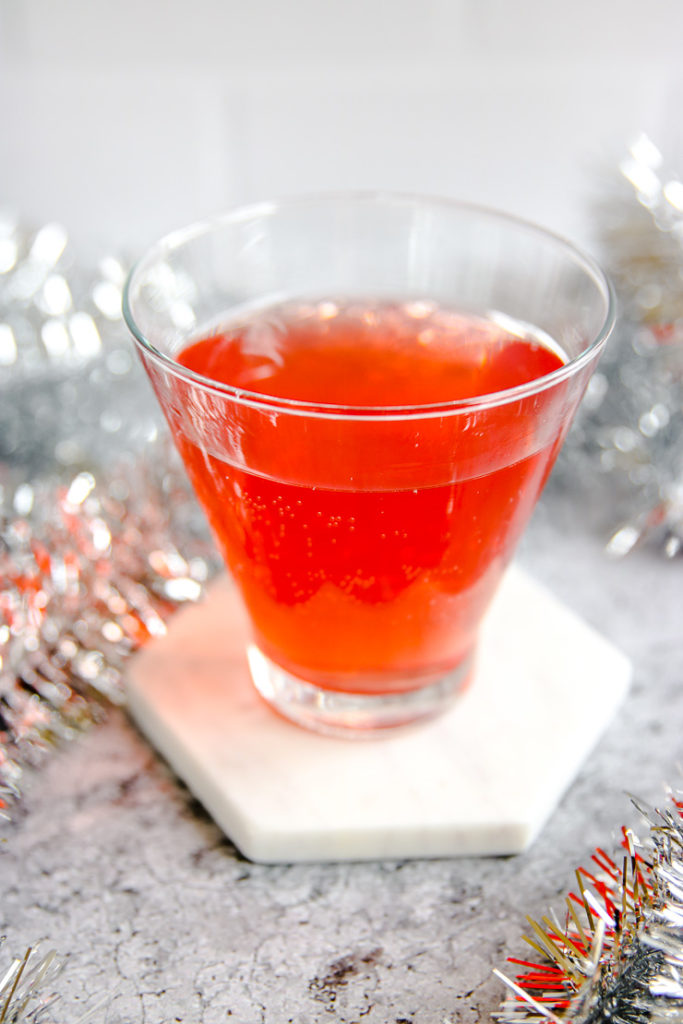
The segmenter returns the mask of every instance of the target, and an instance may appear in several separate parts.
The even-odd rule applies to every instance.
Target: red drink
[[[248,611],[255,641],[247,650],[251,677],[258,692],[281,714],[312,729],[349,736],[413,722],[444,709],[467,677],[479,623],[549,472],[613,322],[609,283],[590,259],[550,233],[503,214],[448,200],[358,192],[256,204],[173,233],[157,243],[136,265],[124,290],[123,313]]]
[[[427,304],[340,306],[324,302],[275,308],[187,346],[177,360],[196,374],[244,391],[229,422],[209,390],[188,414],[190,386],[178,376],[156,385],[195,488],[250,613],[257,645],[268,658],[296,677],[329,690],[385,695],[428,685],[470,660],[479,621],[533,508],[569,422],[564,385],[511,393],[508,401],[481,402],[479,398],[523,385],[559,369],[565,360],[550,343],[493,321],[435,310]]]

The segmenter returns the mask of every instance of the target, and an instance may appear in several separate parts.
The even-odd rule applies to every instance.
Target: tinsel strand
[[[33,230],[13,220],[0,218],[0,635],[0,816],[7,816],[20,795],[22,771],[55,744],[73,736],[111,704],[122,704],[125,660],[150,637],[160,634],[176,606],[201,597],[204,583],[218,563],[182,468],[160,428],[157,410],[121,318],[121,292],[125,274],[124,261],[109,255],[85,270],[74,260],[65,228],[55,223]]]
[[[104,706],[124,703],[123,675],[126,659],[151,637],[163,634],[176,606],[201,598],[204,584],[218,564],[183,473],[160,443],[133,464],[126,464],[99,481],[89,472],[78,473],[67,486],[32,485],[35,513],[0,520],[0,575],[4,583],[0,597],[0,814],[18,796],[22,770],[52,744],[67,739],[99,715]]]
[[[53,950],[43,955],[38,949],[28,948],[21,959],[15,958],[0,980],[0,1024],[48,1024],[48,1012],[58,998],[51,990],[61,967]]]
[[[683,183],[675,172],[666,169],[661,152],[643,135],[634,142],[620,166],[618,180],[611,179],[595,211],[601,258],[613,280],[618,298],[619,315],[615,333],[592,380],[551,482],[575,495],[577,487],[584,487],[600,518],[599,527],[608,532],[607,552],[614,557],[628,554],[637,544],[650,543],[670,559],[683,553]]]
[[[0,1024],[56,1024],[54,1013],[60,998],[55,986],[64,968],[64,964],[53,949],[44,953],[38,945],[27,949],[21,958],[14,958],[5,972],[0,978]],[[110,1003],[110,996],[96,998],[85,1012],[76,1019],[72,1018],[71,1024],[90,1024],[94,1021],[103,1024],[106,1019],[106,1010]],[[0,936],[0,950],[4,940]]]
[[[525,969],[511,978],[496,969],[495,973],[511,990],[495,1017],[502,1024],[540,1024],[544,1021],[590,1024],[611,1020],[620,1024],[658,1024],[683,1020],[683,804],[672,794],[670,808],[650,811],[639,808],[650,829],[647,838],[641,843],[630,830],[624,829],[621,863],[601,849],[596,850],[591,871],[581,867],[577,873],[577,890],[567,895],[563,924],[553,914],[538,921],[527,918],[532,933],[523,937],[540,958],[536,962],[512,957],[508,963]]]

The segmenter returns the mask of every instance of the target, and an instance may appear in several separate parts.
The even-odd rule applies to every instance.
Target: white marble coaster
[[[518,853],[531,843],[612,716],[628,687],[631,669],[627,658],[516,567],[509,571],[484,624],[478,666],[473,683],[444,716],[373,740],[348,740],[317,736],[279,718],[258,696],[250,683],[244,651],[248,628],[237,596],[225,578],[214,584],[205,601],[177,614],[166,637],[151,643],[129,666],[128,690],[130,710],[143,731],[245,856],[263,862],[431,857]]]

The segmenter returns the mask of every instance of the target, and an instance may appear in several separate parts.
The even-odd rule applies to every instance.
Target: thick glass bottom
[[[364,694],[327,690],[300,679],[282,669],[263,654],[258,647],[252,644],[247,651],[250,673],[257,691],[278,713],[296,723],[317,733],[350,738],[373,738],[383,731],[433,717],[444,711],[467,683],[472,665],[472,657],[467,658],[455,668],[436,681],[415,689],[391,694]]]

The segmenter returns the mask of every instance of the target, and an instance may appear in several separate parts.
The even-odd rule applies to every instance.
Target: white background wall
[[[471,0],[152,0],[0,0],[0,205],[32,221],[62,220],[79,243],[136,249],[167,230],[239,202],[304,191],[354,187],[432,192],[484,202],[530,217],[583,241],[590,238],[590,202],[638,132],[647,131],[676,163],[683,154],[683,0]]]

